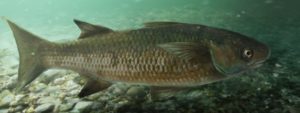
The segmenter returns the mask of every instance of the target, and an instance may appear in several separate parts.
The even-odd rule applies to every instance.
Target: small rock
[[[17,106],[20,102],[20,101],[26,96],[22,94],[19,94],[15,96],[14,99],[10,104],[10,106]]]
[[[75,103],[68,103],[64,104],[61,104],[59,107],[59,111],[62,112],[70,111],[75,105]]]
[[[112,106],[113,108],[113,109],[117,110],[123,108],[128,105],[132,105],[133,103],[131,101],[125,99],[121,100],[113,104],[110,104],[114,106]]]
[[[277,63],[276,62],[275,67],[281,68],[279,67],[282,67],[282,65],[281,65]]]
[[[49,70],[43,73],[42,77],[43,76],[44,77],[39,78],[39,81],[43,83],[48,84],[56,78],[58,78],[58,76],[63,75],[61,71],[56,70],[52,69],[53,70]]]
[[[24,105],[19,105],[15,107],[10,107],[8,113],[12,113],[21,112],[26,108]],[[0,113],[2,113],[1,111]]]
[[[59,104],[60,102],[60,100],[56,98],[49,96],[47,97],[43,97],[37,100],[37,103],[40,104],[44,104],[48,103],[55,104]]]
[[[55,106],[54,104],[46,103],[47,104],[43,104],[35,108],[35,112],[38,113],[47,113],[52,112]]]
[[[33,106],[30,106],[29,108],[25,110],[25,113],[35,113],[35,110]]]
[[[257,88],[257,91],[261,91],[261,88]]]
[[[65,100],[67,100],[67,103],[75,103],[73,104],[80,102],[80,99],[78,98],[74,98],[66,97]]]
[[[91,108],[91,109],[99,111],[100,110],[104,108],[105,106],[105,104],[100,102],[94,102]]]
[[[127,95],[136,100],[144,100],[147,94],[147,93],[145,88],[140,86],[141,87],[136,86],[132,86],[134,87],[129,88],[126,93]]]
[[[43,89],[43,93],[47,93],[51,96],[57,97],[55,96],[57,96],[61,93],[60,86],[48,86],[44,91]]]
[[[53,81],[53,85],[61,85],[66,82],[66,77],[61,77],[59,78],[58,78]]]
[[[112,93],[116,95],[121,95],[125,93],[125,90],[121,89],[122,88],[115,87],[113,91],[112,89]]]
[[[10,102],[14,100],[14,95],[8,90],[4,90],[0,95],[0,108],[7,107],[9,106]]]
[[[101,96],[105,96],[104,95],[102,92],[98,92],[96,93],[86,97],[86,99],[91,100],[96,100],[100,98]]]
[[[110,87],[108,90],[109,92],[116,96],[117,96],[125,94],[128,88],[126,85],[118,84],[113,87]]]
[[[9,109],[0,109],[0,113],[8,113],[9,111]]]
[[[175,110],[176,108],[173,100],[167,100],[167,101],[162,103],[158,103],[155,105],[155,109],[158,110],[167,110],[165,109],[171,110]]]
[[[14,112],[18,112],[22,111],[25,107],[22,105],[18,105],[18,106],[14,108]]]
[[[78,90],[81,89],[81,86],[75,82],[71,80],[67,80],[69,81],[66,81],[63,85],[64,88],[69,92],[74,90]],[[77,91],[77,93],[78,93],[78,92]]]
[[[73,80],[74,82],[78,84],[83,85],[86,83],[86,80],[79,76],[76,76]]]
[[[7,67],[6,67],[2,69],[1,68],[0,75],[1,76],[11,76],[17,74],[17,70],[12,69]]]
[[[47,88],[47,85],[43,83],[36,83],[38,84],[34,84],[31,88],[30,86],[29,91],[37,93],[42,91]]]
[[[280,75],[277,73],[273,73],[274,78],[275,77],[278,77]]]
[[[74,109],[76,113],[76,111],[83,112],[89,112],[90,109],[93,104],[93,102],[83,101],[79,102],[78,102],[73,109],[73,111]]]
[[[5,81],[4,82],[3,86],[1,87],[4,89],[14,89],[15,88],[17,81],[16,83],[17,79],[17,74],[14,75],[10,77]]]
[[[4,63],[5,67],[7,67],[12,69],[16,69],[15,70],[16,73],[18,71],[16,70],[18,66],[19,62],[18,57],[9,55],[9,56],[2,58],[2,61],[6,63]]]
[[[266,0],[265,2],[266,4],[270,4],[273,3],[273,0]]]
[[[109,101],[109,99],[111,99],[110,95],[108,94],[103,94],[103,96],[100,96],[97,100],[102,102]]]
[[[80,90],[81,89],[76,89],[78,90],[72,90],[67,93],[67,95],[72,96],[78,95],[78,94]]]

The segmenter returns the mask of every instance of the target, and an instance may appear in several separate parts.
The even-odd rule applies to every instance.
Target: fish
[[[54,68],[72,70],[87,78],[87,82],[83,87],[78,95],[80,97],[84,97],[106,89],[113,84],[118,82],[136,85],[143,85],[153,87],[153,89],[166,89],[195,87],[234,77],[247,71],[260,67],[269,57],[271,52],[268,46],[254,39],[236,32],[220,28],[197,24],[174,22],[145,22],[143,27],[135,29],[116,31],[104,26],[88,23],[80,20],[74,19],[75,24],[79,27],[81,33],[78,39],[70,42],[51,42],[28,31],[7,19],[7,22],[13,33],[18,49],[20,62],[18,73],[18,82],[16,86],[16,91],[20,91],[34,80],[46,70]]]

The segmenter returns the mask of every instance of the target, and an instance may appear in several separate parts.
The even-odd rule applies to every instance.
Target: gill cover
[[[235,49],[228,45],[219,45],[212,42],[209,43],[211,57],[213,65],[214,65],[217,70],[221,73],[225,75],[230,75],[237,74],[241,72],[246,69],[245,61],[244,63],[240,58],[238,54],[235,50]]]

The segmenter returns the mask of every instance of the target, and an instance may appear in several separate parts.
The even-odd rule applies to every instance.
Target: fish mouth
[[[260,60],[260,61],[249,63],[251,64],[248,64],[250,69],[254,69],[262,66],[263,64],[266,60]]]
[[[248,66],[252,69],[256,68],[261,67],[266,60],[270,58],[271,54],[271,52],[269,48],[267,47],[266,51],[267,49],[267,51],[265,55],[263,56],[265,57],[260,59],[249,63]]]
[[[270,55],[271,57],[271,53],[269,49],[267,49],[268,51],[264,58],[258,59],[260,60],[253,61],[249,63],[248,64],[249,68],[252,69],[256,68],[261,67],[266,60],[269,59]]]

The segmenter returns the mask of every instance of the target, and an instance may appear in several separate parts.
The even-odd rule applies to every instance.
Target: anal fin
[[[104,90],[111,86],[111,83],[107,81],[101,80],[88,79],[86,83],[78,95],[78,97],[82,98],[83,97],[88,96],[97,92],[100,91]]]

